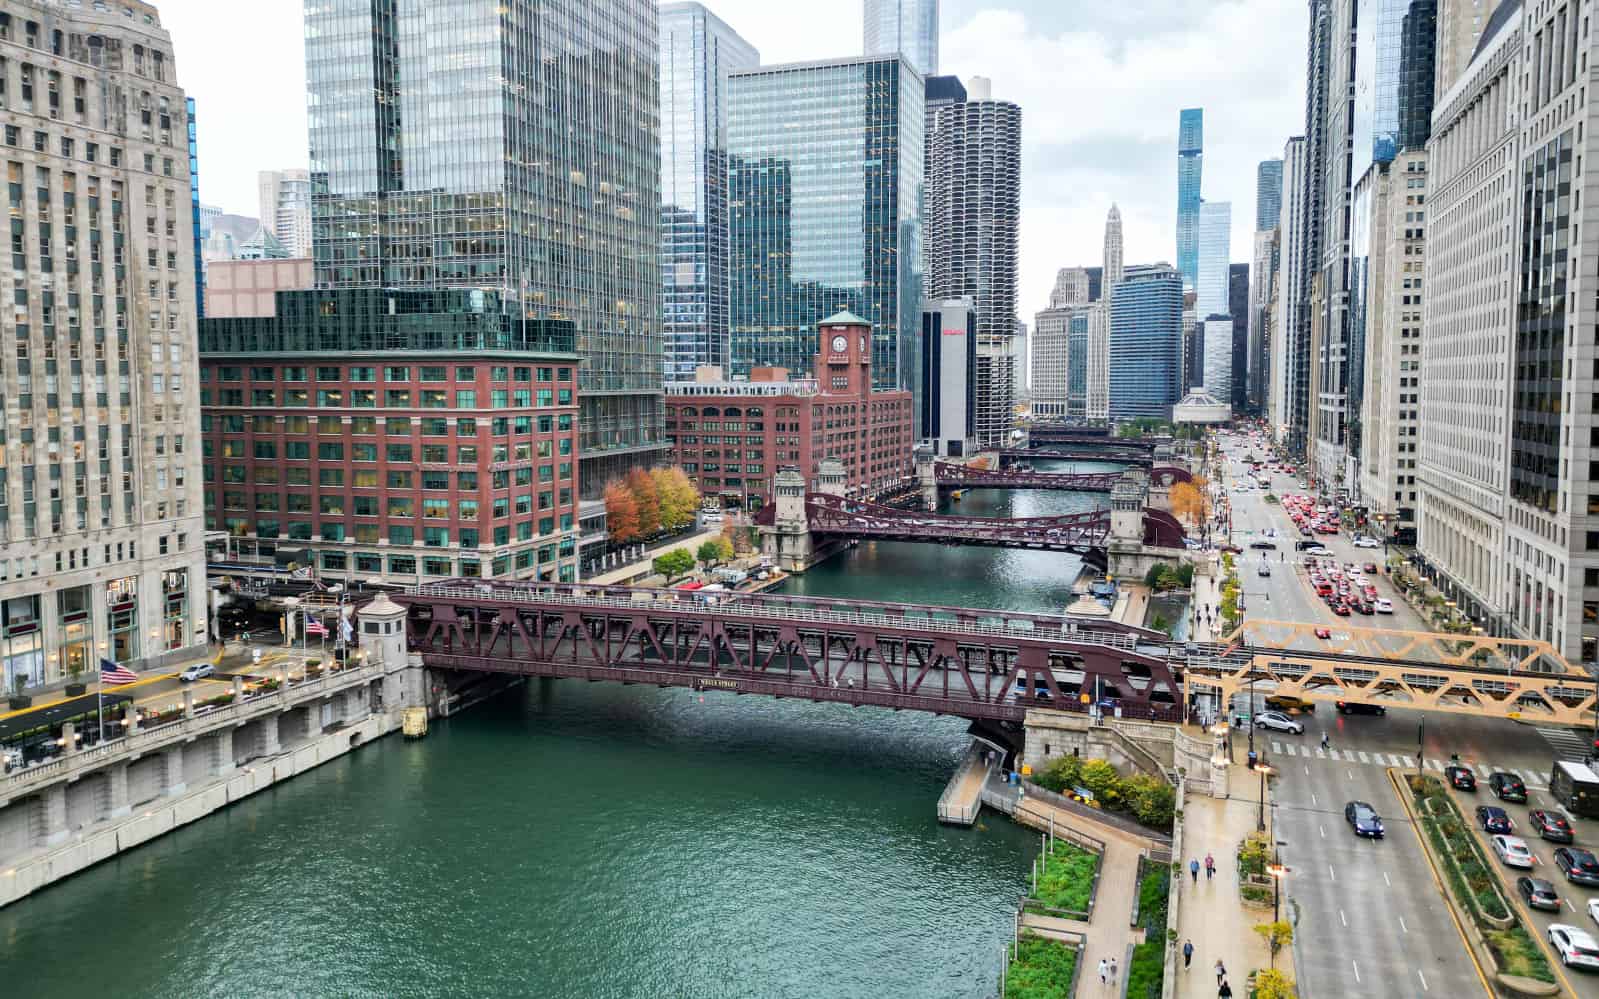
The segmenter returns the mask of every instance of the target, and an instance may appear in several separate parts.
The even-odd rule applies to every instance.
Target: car
[[[1508,835],[1493,835],[1490,840],[1492,848],[1506,866],[1523,869],[1529,869],[1535,864],[1535,858],[1524,840],[1519,837]]]
[[[1261,550],[1276,550],[1277,546],[1275,542],[1267,540],[1258,540],[1253,542],[1248,546],[1252,549]]]
[[[213,676],[216,672],[214,666],[209,663],[197,663],[186,668],[179,675],[180,682],[191,682]]]
[[[1599,943],[1583,929],[1567,924],[1551,924],[1548,929],[1549,942],[1565,966],[1588,969],[1599,970]]]
[[[1386,614],[1390,615],[1394,613],[1394,608],[1392,602],[1388,599],[1379,597],[1373,603],[1373,608],[1376,614]]]
[[[1369,601],[1363,600],[1358,600],[1351,603],[1351,607],[1356,611],[1362,615],[1369,616],[1374,613],[1373,605]]]
[[[1313,557],[1326,557],[1331,555],[1331,551],[1323,546],[1317,546],[1308,549],[1308,554]]]
[[[1374,563],[1368,562],[1363,565],[1363,571],[1374,576],[1379,573],[1379,567]]]
[[[1561,910],[1561,903],[1554,885],[1545,879],[1521,876],[1516,879],[1516,887],[1529,907],[1554,911]],[[1590,912],[1594,904],[1590,901]]]
[[[1275,694],[1265,697],[1265,703],[1268,708],[1277,711],[1287,713],[1313,713],[1315,709],[1315,703],[1300,697],[1289,694]]]
[[[1323,627],[1317,627],[1314,631],[1315,637],[1322,640],[1327,640],[1331,638],[1331,634],[1330,629]]]
[[[1554,854],[1555,864],[1566,876],[1568,880],[1574,883],[1592,886],[1599,886],[1599,860],[1590,851],[1572,846],[1562,846],[1555,849]]]
[[[1561,843],[1573,843],[1574,837],[1569,819],[1561,811],[1554,809],[1533,809],[1528,814],[1529,826],[1547,841]]]
[[[1476,808],[1475,813],[1476,821],[1485,832],[1492,833],[1509,834],[1514,832],[1514,823],[1502,807],[1483,805]]]
[[[1385,706],[1359,702],[1341,701],[1336,701],[1336,707],[1341,714],[1348,715],[1356,714],[1375,715],[1385,715],[1386,711]]]
[[[1235,554],[1241,554],[1243,550],[1241,547],[1231,543],[1220,545],[1220,551],[1226,553]]]
[[[1504,772],[1495,772],[1490,775],[1488,782],[1490,790],[1502,801],[1525,803],[1527,799],[1527,790],[1522,780],[1516,775]]]
[[[1261,577],[1271,577],[1271,571],[1268,564],[1263,563],[1258,567],[1257,574]]]
[[[1348,617],[1351,613],[1349,605],[1341,601],[1332,605],[1332,610],[1335,615],[1342,617]]]
[[[1380,541],[1374,538],[1363,536],[1357,536],[1352,540],[1353,545],[1358,548],[1378,548],[1382,546]]]
[[[1362,801],[1351,801],[1345,804],[1345,817],[1358,837],[1366,837],[1376,839],[1383,838],[1384,828],[1380,817],[1369,803]]]
[[[1447,782],[1457,790],[1474,792],[1476,788],[1476,776],[1469,768],[1456,765],[1445,767],[1444,773]]]
[[[1259,728],[1275,731],[1280,731],[1302,736],[1305,726],[1278,711],[1264,711],[1254,716],[1254,725]]]

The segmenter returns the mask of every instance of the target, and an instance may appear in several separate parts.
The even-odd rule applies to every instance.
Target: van
[[[1561,807],[1576,815],[1588,818],[1599,818],[1599,775],[1587,765],[1557,759],[1554,763],[1550,782],[1549,793]]]
[[[1302,540],[1296,543],[1295,550],[1301,552],[1316,548],[1324,547],[1320,541],[1314,540]]]

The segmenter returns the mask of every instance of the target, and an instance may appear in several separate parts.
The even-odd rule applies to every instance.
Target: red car
[[[1349,606],[1345,603],[1340,602],[1332,606],[1332,609],[1335,614],[1342,617],[1349,617],[1351,612]]]
[[[1327,640],[1331,638],[1331,634],[1330,629],[1323,627],[1317,627],[1314,632],[1316,638],[1324,640]]]

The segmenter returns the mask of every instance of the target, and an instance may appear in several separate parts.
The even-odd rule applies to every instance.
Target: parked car
[[[1444,771],[1447,782],[1457,790],[1474,792],[1476,788],[1476,781],[1475,774],[1468,768],[1460,766],[1449,766]]]
[[[215,675],[215,667],[209,663],[197,663],[186,668],[179,675],[180,682],[191,682]]]
[[[1351,801],[1346,804],[1345,816],[1356,836],[1377,839],[1383,838],[1384,832],[1382,821],[1370,804],[1362,801]]]
[[[1265,703],[1268,708],[1277,711],[1287,713],[1313,713],[1315,709],[1315,703],[1306,699],[1290,694],[1273,694],[1265,697]]]
[[[1548,841],[1560,843],[1572,843],[1574,839],[1572,828],[1568,819],[1561,811],[1554,809],[1533,809],[1528,816],[1530,827],[1539,833],[1540,837]]]
[[[1339,712],[1345,715],[1361,714],[1368,715],[1385,715],[1386,711],[1385,706],[1359,702],[1337,701],[1336,705]]]
[[[1506,866],[1523,869],[1532,869],[1535,859],[1525,841],[1519,837],[1507,835],[1493,835],[1490,840],[1492,848]]]
[[[1278,711],[1264,711],[1254,716],[1254,727],[1275,731],[1280,731],[1302,736],[1305,726]]]
[[[1514,823],[1502,807],[1484,805],[1476,807],[1475,814],[1476,820],[1484,832],[1509,834],[1514,832]]]
[[[1501,800],[1510,802],[1525,803],[1527,799],[1527,792],[1523,781],[1516,775],[1504,772],[1495,772],[1489,776],[1488,782],[1490,790]]]
[[[1554,911],[1561,910],[1561,902],[1553,884],[1544,879],[1521,876],[1516,879],[1516,887],[1529,907]],[[1593,902],[1590,902],[1590,913],[1593,908]]]
[[[1550,924],[1549,929],[1549,940],[1556,953],[1567,967],[1575,967],[1595,970],[1599,970],[1599,943],[1583,929],[1567,924]]]
[[[1574,883],[1592,886],[1599,886],[1599,859],[1587,850],[1571,846],[1563,846],[1555,849],[1554,854],[1555,864],[1566,876],[1568,880]]]

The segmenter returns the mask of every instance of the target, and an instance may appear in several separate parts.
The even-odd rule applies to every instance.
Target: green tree
[[[652,563],[652,567],[656,573],[665,577],[667,583],[693,569],[696,562],[694,555],[685,548],[675,548],[655,558]]]
[[[716,564],[731,560],[735,554],[732,543],[722,536],[705,540],[700,546],[697,552],[698,560],[708,568]]]
[[[1158,829],[1170,828],[1174,817],[1175,803],[1175,791],[1169,784],[1149,774],[1139,773],[1122,780],[1120,789],[1127,808],[1140,823]]]
[[[1067,792],[1079,783],[1082,765],[1080,756],[1060,756],[1050,761],[1034,776],[1034,782],[1047,789],[1059,793]]]
[[[1082,786],[1093,793],[1096,800],[1106,807],[1115,807],[1121,800],[1119,785],[1120,781],[1115,767],[1106,761],[1098,759],[1089,759],[1083,763],[1079,781]]]
[[[669,529],[679,529],[692,523],[700,502],[699,493],[682,469],[675,466],[655,468],[650,474],[659,500],[659,513],[661,525]]]
[[[1253,927],[1254,931],[1265,939],[1268,945],[1273,965],[1275,957],[1284,946],[1292,942],[1294,934],[1292,924],[1280,920],[1275,922],[1258,924]]]

